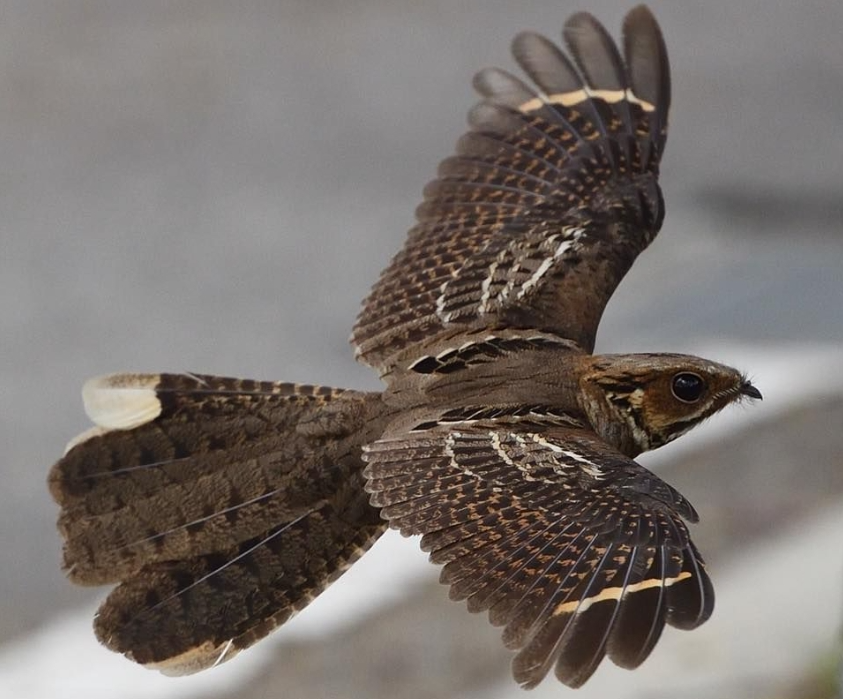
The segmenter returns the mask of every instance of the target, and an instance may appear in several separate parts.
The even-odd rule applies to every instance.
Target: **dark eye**
[[[699,400],[704,393],[706,388],[704,380],[696,374],[685,372],[675,375],[672,381],[672,390],[673,394],[678,400],[688,403],[693,403]]]

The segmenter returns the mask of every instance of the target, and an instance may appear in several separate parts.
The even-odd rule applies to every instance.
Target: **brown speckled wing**
[[[592,351],[597,326],[607,301],[637,255],[652,241],[662,223],[663,205],[657,181],[658,165],[665,143],[670,94],[668,61],[663,40],[653,16],[642,5],[628,14],[624,24],[623,57],[603,27],[590,14],[575,14],[563,28],[568,55],[536,33],[523,33],[514,40],[513,55],[536,87],[530,86],[500,69],[487,69],[476,75],[475,86],[484,98],[469,114],[470,131],[458,141],[456,154],[441,164],[437,178],[426,187],[417,220],[402,251],[393,259],[366,300],[351,338],[361,361],[386,372],[397,352],[452,326],[535,328],[576,341],[585,351]]]
[[[443,426],[387,437],[365,449],[367,488],[391,526],[406,535],[423,534],[422,546],[442,568],[441,581],[450,585],[452,599],[466,599],[470,612],[488,611],[491,623],[504,627],[503,642],[517,652],[513,666],[514,677],[526,687],[534,687],[552,668],[561,681],[575,688],[586,682],[606,654],[621,667],[634,668],[646,659],[667,623],[680,628],[694,628],[706,620],[713,610],[713,589],[683,520],[696,521],[696,512],[679,493],[632,460],[612,450],[588,431],[574,428],[502,424],[500,419],[476,422],[461,429]]]

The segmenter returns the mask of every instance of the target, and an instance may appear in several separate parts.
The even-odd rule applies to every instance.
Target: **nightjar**
[[[389,527],[420,538],[455,600],[465,600],[470,612],[486,611],[514,654],[513,677],[525,687],[533,687],[551,671],[568,686],[583,685],[605,656],[626,669],[645,661],[667,625],[692,630],[711,616],[714,600],[712,584],[687,528],[698,516],[687,498],[633,460],[639,453],[662,446],[733,402],[762,395],[739,371],[704,359],[676,354],[592,354],[598,325],[606,303],[634,261],[659,232],[665,212],[657,175],[666,140],[670,92],[668,57],[660,29],[646,6],[628,12],[619,46],[591,14],[574,14],[563,27],[564,49],[536,33],[521,33],[513,41],[513,54],[527,81],[498,69],[482,70],[473,81],[482,98],[469,113],[469,129],[428,186],[408,239],[367,297],[351,336],[358,360],[377,370],[386,385],[381,393],[193,374],[118,374],[88,381],[83,391],[86,410],[96,426],[73,441],[48,478],[65,543],[63,564],[71,581],[86,585],[116,584],[95,618],[95,633],[105,645],[144,665],[174,674],[195,672],[229,658],[285,622],[342,574]]]

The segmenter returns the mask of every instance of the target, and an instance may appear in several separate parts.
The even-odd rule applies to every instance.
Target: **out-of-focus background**
[[[68,440],[87,426],[78,391],[85,377],[112,371],[180,370],[375,388],[376,376],[354,362],[346,340],[361,298],[402,242],[423,186],[464,128],[472,73],[490,63],[512,68],[507,44],[521,28],[539,29],[555,38],[569,13],[588,8],[617,36],[627,2],[542,0],[353,0],[189,1],[3,0],[0,7],[0,437],[3,453],[0,514],[0,695],[11,697],[452,697],[511,697],[517,693],[497,630],[451,601],[414,542],[390,536],[309,609],[260,646],[219,668],[188,679],[162,678],[96,646],[89,619],[106,590],[79,590],[64,580],[45,474]],[[682,2],[650,2],[664,30],[673,65],[674,101],[662,179],[669,212],[661,237],[637,264],[609,306],[599,339],[599,351],[690,351],[741,366],[764,392],[765,402],[731,412],[647,461],[694,502],[702,518],[693,535],[709,561],[719,598],[713,619],[693,634],[668,630],[647,664],[631,675],[606,664],[577,696],[658,697],[832,697],[839,690],[843,580],[843,2]],[[574,695],[549,679],[532,697]]]

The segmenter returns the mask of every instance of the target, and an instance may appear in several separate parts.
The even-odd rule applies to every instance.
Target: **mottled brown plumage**
[[[627,14],[621,50],[591,14],[574,14],[563,30],[567,53],[538,34],[516,36],[512,54],[535,87],[499,69],[484,70],[474,82],[483,99],[469,114],[470,129],[428,187],[408,239],[366,300],[351,337],[359,359],[378,370],[386,384],[383,394],[188,374],[120,375],[89,381],[83,395],[96,427],[75,440],[50,474],[50,490],[61,507],[59,527],[65,539],[64,564],[70,578],[80,584],[119,583],[100,609],[94,628],[104,644],[144,664],[172,673],[192,672],[218,663],[263,637],[314,598],[390,527],[419,536],[456,600],[465,600],[470,611],[486,611],[515,655],[512,673],[522,686],[533,687],[551,671],[570,687],[585,683],[606,655],[621,667],[634,668],[647,658],[667,624],[686,630],[700,625],[713,613],[713,588],[685,522],[697,522],[697,513],[684,497],[633,459],[676,438],[731,402],[761,395],[738,371],[707,360],[676,354],[592,355],[595,337],[604,306],[631,265],[657,234],[665,214],[657,177],[666,139],[670,89],[667,55],[658,25],[643,5]]]
[[[373,544],[386,527],[363,490],[359,440],[370,441],[379,437],[378,416],[385,410],[378,394],[285,383],[260,382],[190,374],[95,379],[86,390],[89,411],[96,420],[97,394],[121,393],[127,386],[145,386],[161,414],[132,428],[95,433],[72,447],[50,474],[50,491],[62,508],[58,526],[65,538],[64,565],[71,580],[85,585],[121,582],[101,608],[94,627],[105,645],[174,674],[202,669],[256,641],[301,609]]]
[[[425,188],[425,202],[417,210],[419,222],[411,231],[404,247],[383,274],[365,303],[352,336],[361,361],[385,371],[393,354],[442,330],[458,327],[519,327],[547,331],[574,341],[585,351],[592,351],[599,319],[609,298],[637,255],[650,243],[661,225],[664,211],[657,179],[659,162],[664,146],[670,97],[668,60],[660,31],[646,7],[631,11],[625,21],[627,67],[601,25],[587,13],[576,14],[565,26],[564,34],[579,72],[560,50],[538,34],[523,33],[514,40],[513,51],[522,68],[536,83],[538,91],[501,69],[487,69],[476,75],[475,86],[484,98],[469,115],[471,131],[458,142],[456,155],[441,164],[438,178]]]

